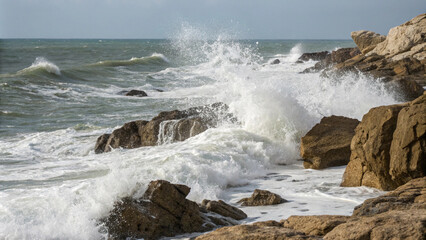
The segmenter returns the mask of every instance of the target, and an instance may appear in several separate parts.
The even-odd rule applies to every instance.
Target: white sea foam
[[[16,74],[23,74],[37,70],[43,70],[49,73],[57,75],[61,75],[61,73],[60,68],[53,63],[47,60],[46,58],[42,57],[37,57],[35,61],[33,62],[31,66],[17,72],[19,73]]]

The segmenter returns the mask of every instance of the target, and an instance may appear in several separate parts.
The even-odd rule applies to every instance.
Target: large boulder
[[[163,180],[157,180],[150,183],[147,190],[141,198],[135,199],[131,197],[127,197],[116,203],[114,208],[106,218],[102,220],[109,234],[109,239],[125,239],[132,238],[157,239],[164,236],[169,237],[185,233],[208,231],[221,225],[232,225],[235,221],[230,221],[228,216],[222,216],[213,212],[202,211],[197,203],[186,199],[186,196],[190,193],[190,188],[184,185],[172,184]],[[228,212],[224,211],[225,215]]]
[[[126,148],[130,149],[145,146],[151,146],[179,141],[183,141],[191,137],[201,133],[209,128],[217,126],[220,122],[225,121],[235,122],[236,120],[228,111],[228,105],[221,103],[216,103],[209,105],[191,108],[181,111],[177,110],[162,112],[151,120],[147,121],[140,120],[131,122],[124,124],[121,128],[114,130],[112,134],[105,134],[98,138],[95,148],[96,153],[108,152],[115,148]]]
[[[321,169],[334,166],[344,165],[348,164],[350,157],[350,144],[352,139],[355,134],[355,129],[359,122],[358,120],[339,116],[331,116],[322,118],[321,122],[315,125],[301,140],[301,144],[300,151],[301,155],[304,160],[304,167],[306,168]]]
[[[392,57],[410,50],[412,48],[419,44],[422,44],[426,42],[426,13],[424,13],[399,26],[392,28],[387,35],[386,40],[378,44],[369,54],[387,55],[388,57]]]
[[[359,49],[362,53],[363,54],[365,54],[373,49],[378,44],[382,42],[386,39],[386,36],[381,35],[377,33],[370,31],[360,30],[362,31],[357,31],[351,32],[351,37]]]
[[[244,198],[238,201],[239,204],[240,202],[242,206],[257,206],[274,205],[282,203],[287,202],[287,201],[277,194],[270,192],[266,190],[255,189],[251,197],[249,198]]]
[[[426,176],[425,150],[426,148],[425,139],[426,119],[425,114],[426,110],[426,94],[409,103],[379,107],[371,109],[363,118],[361,122],[357,127],[351,143],[351,154],[350,161],[345,171],[341,185],[346,187],[355,186],[367,186],[385,190],[391,190],[401,185],[414,178]]]

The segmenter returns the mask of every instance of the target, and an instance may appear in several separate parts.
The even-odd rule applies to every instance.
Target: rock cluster
[[[361,122],[357,127],[351,143],[351,154],[350,161],[344,173],[342,185],[347,187],[354,186],[367,186],[385,190],[391,190],[415,178],[426,176],[426,93],[413,101],[408,103],[395,105],[377,107],[370,110],[363,118]]]
[[[238,201],[238,203],[241,203],[241,206],[257,206],[274,205],[282,203],[287,202],[287,201],[277,194],[270,192],[266,190],[255,189],[251,197],[249,198],[244,198]]]
[[[358,120],[340,116],[336,116],[332,116],[323,118],[320,123],[316,124],[305,136],[301,138],[301,143],[300,152],[301,156],[304,160],[304,167],[306,168],[321,169],[336,166],[345,165],[349,163],[351,153],[350,148],[350,144],[352,139],[355,134],[355,129],[359,122]]]
[[[176,141],[182,141],[190,137],[194,136],[203,132],[209,128],[217,126],[222,121],[228,121],[235,122],[236,120],[228,111],[228,105],[221,103],[215,103],[213,104],[199,107],[195,107],[181,111],[177,110],[165,112],[161,112],[160,114],[149,121],[140,120],[127,123],[120,128],[115,130],[110,134],[101,135],[97,140],[95,147],[96,153],[108,152],[115,148],[135,148],[145,146],[153,146],[158,144],[175,142]]]
[[[391,192],[377,198],[367,200],[361,205],[356,207],[352,216],[325,215],[311,216],[292,216],[280,222],[272,221],[255,223],[251,225],[243,225],[228,227],[224,227],[209,233],[197,237],[196,240],[225,239],[312,239],[349,240],[372,239],[423,239],[426,235],[426,177],[415,179]]]
[[[352,32],[351,35],[357,46],[357,49],[341,49],[334,51],[328,56],[319,62],[313,67],[304,70],[302,73],[323,71],[322,76],[337,77],[348,72],[358,73],[362,72],[371,76],[383,80],[388,88],[398,93],[401,100],[412,100],[423,94],[423,86],[426,86],[426,14],[422,14],[401,25],[391,29],[386,37],[370,31],[360,31]]]
[[[237,224],[236,220],[240,220],[246,217],[244,212],[223,202],[210,201],[216,203],[215,207],[211,208],[208,204],[200,206],[196,203],[185,198],[190,193],[190,188],[184,185],[172,184],[163,180],[157,180],[150,183],[147,190],[141,198],[137,199],[127,197],[116,203],[114,208],[106,218],[102,220],[108,232],[109,239],[143,238],[148,240],[155,239],[165,236],[169,237],[185,233],[208,231],[219,226]]]

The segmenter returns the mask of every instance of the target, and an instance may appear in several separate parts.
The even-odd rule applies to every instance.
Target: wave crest
[[[30,67],[28,67],[17,72],[17,74],[25,74],[38,72],[40,71],[45,72],[56,75],[61,75],[61,71],[59,67],[53,63],[47,60],[46,58],[42,57],[37,57]]]
[[[162,54],[158,53],[154,53],[150,56],[137,58],[139,57],[132,57],[131,59],[127,60],[111,60],[101,61],[94,64],[91,64],[91,66],[102,66],[115,67],[121,66],[142,65],[147,65],[154,64],[152,65],[168,63],[171,62]]]

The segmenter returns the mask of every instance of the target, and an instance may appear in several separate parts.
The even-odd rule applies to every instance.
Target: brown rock
[[[100,153],[104,152],[107,142],[111,134],[104,134],[99,137],[98,137],[95,147],[95,153]]]
[[[320,61],[326,58],[330,53],[327,51],[322,51],[322,52],[304,53],[299,57],[298,61],[310,61],[308,60]]]
[[[399,26],[392,28],[387,35],[386,40],[380,43],[368,54],[372,54],[374,53],[382,56],[386,55],[390,57],[400,54],[409,50],[417,45],[425,42],[426,30],[426,13],[419,15],[407,22]]]
[[[280,60],[278,59],[276,59],[272,61],[271,64],[272,65],[279,64],[280,62]]]
[[[114,130],[112,134],[111,133],[104,147],[104,151],[107,152],[111,151],[112,148],[119,148],[119,147],[131,149],[132,148],[136,148],[141,146],[141,141],[140,137],[138,133],[139,129],[143,128],[148,122],[146,121],[135,121],[124,124],[121,128]],[[99,147],[98,149],[98,152],[101,152]],[[106,134],[102,135],[103,136]],[[102,140],[104,139],[99,139]]]
[[[414,178],[426,176],[425,149],[426,115],[426,95],[423,95],[410,103],[373,108],[364,116],[361,122],[356,129],[356,133],[351,143],[351,156],[350,161],[345,171],[343,178],[342,186],[368,186],[386,190],[392,190]]]
[[[287,201],[277,194],[270,192],[266,190],[255,189],[251,197],[249,198],[244,198],[238,201],[239,204],[240,202],[242,206],[257,206],[274,205],[282,203],[287,202]]]
[[[375,46],[379,43],[383,42],[386,38],[386,36],[381,35],[377,33],[371,31],[367,31],[361,30],[363,31],[356,31],[351,33],[351,36],[353,40],[362,53],[365,54],[375,48]]]
[[[389,161],[390,157],[389,152],[394,130],[395,130],[398,113],[403,107],[403,105],[392,105],[373,108],[364,116],[360,124],[356,127],[355,134],[351,143],[351,152],[350,161],[345,171],[343,178],[342,186],[366,186],[373,187],[385,190],[390,190],[396,188],[396,184],[392,180],[389,174]]]
[[[416,178],[426,176],[426,94],[423,95],[409,104],[410,105],[402,109],[398,115],[397,125],[393,134],[393,138],[390,150],[390,168],[389,172],[393,180],[399,185],[404,184],[410,180]]]
[[[339,116],[332,116],[328,117],[324,117],[319,124],[315,125],[301,140],[301,150],[300,148],[301,155],[304,160],[304,167],[306,168],[321,169],[329,167],[348,164],[350,157],[350,144],[352,139],[355,134],[355,129],[359,122],[358,120]]]
[[[331,62],[335,64],[342,63],[351,58],[354,57],[354,53],[356,53],[357,52],[355,48],[342,48],[331,52]]]
[[[195,239],[198,240],[228,240],[232,239],[247,240],[300,240],[316,240],[321,238],[314,236],[308,236],[301,232],[296,231],[291,229],[282,227],[280,223],[273,221],[266,222],[255,223],[251,225],[241,225],[230,227],[225,227],[221,228],[209,233],[200,236]]]
[[[353,216],[371,216],[393,210],[400,210],[398,211],[407,210],[426,209],[426,177],[414,179],[392,191],[376,198],[368,199],[362,204],[354,208]]]
[[[191,189],[185,185],[173,184],[163,180],[157,180],[150,183],[147,190],[141,198],[137,199],[127,197],[116,203],[109,216],[102,220],[108,231],[109,239],[123,239],[132,238],[157,239],[165,236],[169,237],[185,233],[208,231],[219,226],[234,225],[236,222],[230,218],[243,219],[242,215],[246,216],[244,212],[221,201],[213,201],[212,207],[209,206],[200,208],[198,204],[186,199]]]
[[[237,220],[241,220],[247,218],[247,215],[241,210],[228,204],[227,204],[221,200],[217,201],[211,201],[206,199],[202,201],[201,206],[205,208],[206,210],[217,213],[223,216],[230,217]]]
[[[424,90],[416,81],[416,77],[410,76],[397,76],[392,78],[387,82],[385,86],[396,94],[396,98],[401,101],[412,100],[416,99],[417,98],[423,94]]]
[[[181,111],[177,110],[165,112],[162,112],[150,121],[136,121],[127,123],[122,127],[113,131],[105,143],[106,134],[98,139],[95,149],[96,153],[108,152],[113,148],[135,148],[143,146],[153,146],[158,144],[169,143],[177,141],[183,141],[190,137],[194,136],[218,124],[223,121],[232,122],[236,122],[236,119],[228,111],[228,105],[221,103],[214,103],[214,104],[198,107],[196,107]]]
[[[426,233],[426,229],[425,225],[426,219],[426,210],[422,209],[418,210],[413,209],[406,211],[391,211],[371,216],[365,217],[353,218],[345,223],[339,225],[323,237],[327,240],[330,239],[334,240],[339,239],[351,240],[368,239],[376,240],[395,239],[407,239],[416,240],[425,239]]]
[[[323,236],[332,230],[337,226],[349,220],[350,216],[332,215],[318,215],[316,216],[291,216],[287,219],[281,221],[284,227],[288,228],[305,233],[306,235],[310,235]]]
[[[189,192],[189,188],[181,185],[175,185],[163,180],[150,182],[147,190],[142,198],[136,200],[129,197],[123,199],[123,201],[117,203],[105,221],[105,226],[107,227],[110,239],[142,238],[147,239],[157,239],[162,236],[172,236],[183,233],[192,232],[205,231],[209,229],[202,225],[204,222],[198,207],[197,203],[184,199]]]

